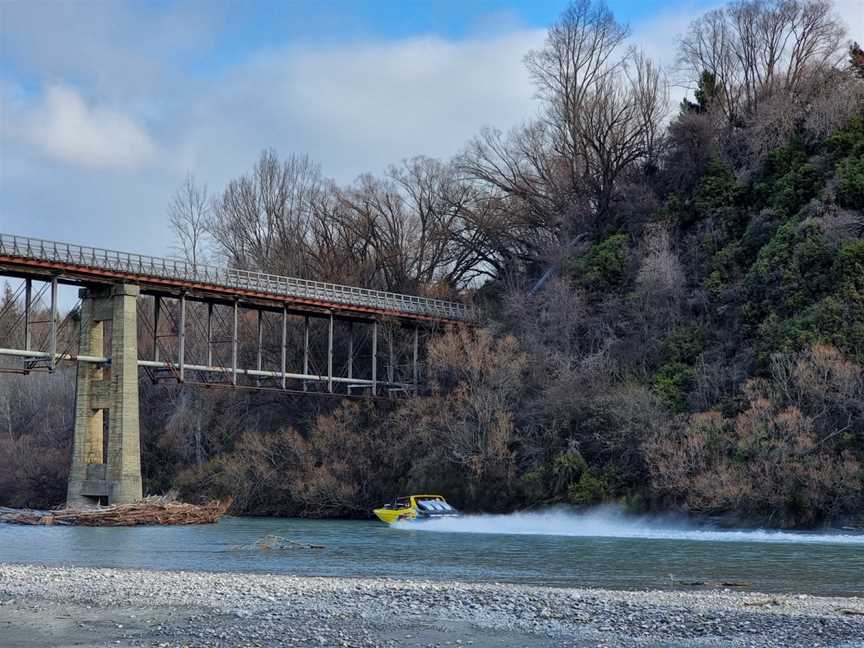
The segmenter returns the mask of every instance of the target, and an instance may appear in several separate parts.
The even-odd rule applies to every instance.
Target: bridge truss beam
[[[0,234],[0,274],[23,279],[23,337],[17,337],[13,327],[0,327],[0,355],[23,361],[10,370],[26,373],[43,368],[53,373],[60,363],[76,362],[75,435],[67,498],[70,504],[131,502],[141,497],[139,421],[139,367],[154,381],[166,380],[217,387],[266,389],[377,397],[419,392],[421,383],[420,330],[434,331],[442,324],[474,320],[476,313],[463,304],[240,271],[199,266],[168,260]],[[78,285],[81,304],[59,319],[59,285]],[[302,370],[290,370],[291,349],[302,350]],[[414,337],[408,344],[403,333],[398,353],[394,337],[403,330]],[[347,325],[347,339],[337,345],[337,324],[341,330]],[[387,353],[379,355],[379,337],[384,333]],[[301,332],[288,324],[298,316],[302,318]],[[340,358],[347,354],[347,363],[337,370],[337,347]],[[312,322],[316,322],[316,347],[312,347]],[[1,325],[9,304],[0,304]],[[322,329],[326,327],[326,347],[322,350]],[[411,358],[408,369],[396,362]],[[47,315],[41,301],[47,292]],[[241,331],[255,325],[254,334]],[[206,307],[206,322],[199,311]],[[34,294],[34,281],[42,285]],[[42,330],[41,342],[33,334]]]
[[[435,329],[420,322],[386,322],[387,353],[384,364],[386,381],[379,380],[380,360],[378,349],[382,321],[378,319],[346,318],[332,315],[302,313],[302,370],[290,371],[288,333],[290,317],[300,313],[283,304],[279,309],[253,304],[247,309],[255,313],[255,334],[254,367],[243,367],[240,362],[241,316],[248,304],[240,300],[231,301],[230,334],[231,351],[230,366],[217,362],[214,347],[219,345],[216,335],[217,308],[224,303],[179,295],[176,299],[157,294],[138,297],[138,321],[149,327],[149,336],[144,347],[150,353],[135,359],[137,366],[152,372],[151,379],[188,382],[190,372],[210,376],[204,383],[210,384],[213,377],[222,377],[235,386],[241,386],[240,378],[252,378],[259,387],[261,379],[274,379],[281,390],[290,391],[289,381],[300,381],[305,392],[312,385],[323,385],[327,393],[337,393],[336,386],[342,385],[347,396],[367,392],[372,395],[417,392],[420,385],[419,337],[421,329]],[[58,331],[75,316],[80,317],[80,306],[73,308],[62,322],[58,316],[57,277],[48,280],[38,292],[33,290],[33,279],[28,278],[23,281],[23,344],[18,348],[4,344],[0,337],[0,356],[23,359],[22,372],[46,368],[53,372],[59,363],[72,362],[110,366],[111,356],[104,353],[83,353],[72,348],[58,349]],[[264,313],[274,313],[280,319],[277,368],[264,368]],[[325,321],[327,330],[326,371],[312,371],[311,352],[311,320]],[[197,320],[190,316],[190,304],[206,304],[206,322],[202,325],[204,362],[189,359],[189,337]],[[400,376],[396,375],[397,357],[394,348],[394,336],[397,330],[406,328],[413,334],[412,349],[401,357],[410,356],[410,369]],[[335,372],[335,326],[337,322],[347,323],[347,356],[344,376]],[[368,326],[371,334],[367,341],[368,364],[364,375],[357,373],[357,324]],[[39,321],[33,317],[41,294],[50,293],[49,311],[55,315]],[[33,348],[33,327],[38,324],[48,324],[42,349]],[[175,340],[174,349],[165,345],[165,340]],[[152,300],[152,310],[145,309],[146,300]],[[106,290],[106,286],[93,286],[90,290]]]

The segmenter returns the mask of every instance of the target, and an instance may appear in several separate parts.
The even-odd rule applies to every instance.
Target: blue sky
[[[354,39],[397,39],[419,34],[435,33],[444,37],[458,39],[475,36],[491,29],[510,28],[545,28],[560,14],[564,3],[560,0],[508,1],[492,0],[410,0],[402,2],[334,0],[327,2],[252,2],[234,3],[226,9],[226,44],[234,54],[249,48],[278,44],[287,39],[313,39],[337,40],[346,37]],[[659,0],[615,0],[607,4],[621,20],[631,21],[662,12],[671,2]],[[260,11],[251,11],[250,7],[258,7]]]
[[[390,165],[419,154],[446,159],[458,154],[467,141],[485,126],[507,130],[535,117],[539,109],[522,59],[528,50],[542,46],[545,29],[565,7],[564,1],[421,0],[239,1],[156,2],[8,0],[0,2],[0,231],[158,254],[171,251],[165,207],[186,174],[191,172],[215,194],[230,180],[250,170],[262,149],[272,147],[280,154],[305,153],[321,164],[324,175],[348,184],[363,172],[382,173]],[[633,27],[631,42],[665,65],[674,62],[676,35],[712,3],[703,0],[635,1],[609,0],[614,13]],[[864,32],[862,0],[835,0],[855,35]]]
[[[277,1],[251,0],[227,2],[221,0],[190,2],[171,2],[160,0],[153,2],[128,2],[129,13],[146,21],[171,20],[175,13],[198,16],[212,28],[204,44],[196,37],[184,46],[181,38],[170,56],[170,63],[190,75],[212,76],[261,50],[282,47],[288,42],[295,46],[337,44],[347,41],[373,41],[405,39],[419,35],[433,35],[456,40],[479,37],[508,30],[543,29],[557,18],[565,3],[561,0],[508,1],[496,0],[408,0],[402,2],[379,0]],[[35,89],[32,71],[22,58],[19,40],[39,37],[22,28],[17,35],[11,33],[17,26],[20,7],[25,4],[36,5],[37,11],[28,12],[32,17],[59,12],[57,4],[46,0],[25,2],[11,0],[0,11],[3,33],[0,43],[0,64],[4,73],[16,77],[28,88]],[[712,5],[708,0],[694,0],[686,3],[661,0],[611,0],[608,5],[619,19],[630,23],[668,12],[670,7],[686,7],[694,11]],[[90,31],[76,15],[81,13],[73,2],[59,11],[68,19],[63,21],[84,39]],[[106,0],[87,2],[90,8],[106,7]]]

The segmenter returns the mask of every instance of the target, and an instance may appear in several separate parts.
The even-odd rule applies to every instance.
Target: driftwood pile
[[[111,526],[164,525],[177,525],[208,524],[217,522],[227,510],[232,501],[212,501],[203,505],[197,505],[178,502],[169,496],[149,496],[138,502],[131,504],[100,506],[89,508],[69,508],[45,511],[41,510],[0,508],[0,522],[27,525]]]

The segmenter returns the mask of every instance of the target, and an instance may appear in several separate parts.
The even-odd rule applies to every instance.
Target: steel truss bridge
[[[0,275],[21,281],[3,308],[16,310],[18,322],[0,328],[0,355],[14,358],[11,371],[54,370],[60,362],[77,363],[75,439],[68,497],[70,503],[133,501],[141,496],[138,421],[138,367],[142,367],[152,379],[219,386],[376,396],[415,392],[421,387],[420,338],[448,325],[475,323],[477,310],[462,303],[307,280],[0,233]],[[64,319],[59,316],[58,286],[78,286],[80,302]],[[109,437],[103,440],[103,413],[109,413]],[[347,360],[340,371],[334,369],[334,352]],[[326,351],[314,343],[326,336]],[[387,349],[379,355],[379,337]],[[36,343],[36,331],[42,331],[41,343]]]

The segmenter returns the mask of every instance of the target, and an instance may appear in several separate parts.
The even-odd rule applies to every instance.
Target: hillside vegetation
[[[391,403],[365,400],[339,401],[255,393],[211,392],[142,382],[143,462],[148,492],[177,488],[188,498],[233,495],[238,513],[358,517],[399,492],[439,491],[467,510],[499,511],[557,503],[585,505],[614,501],[642,510],[673,509],[788,526],[860,521],[864,492],[864,52],[849,42],[828,1],[741,1],[703,15],[681,38],[678,68],[665,72],[632,46],[627,29],[601,3],[575,0],[549,30],[545,46],[525,58],[544,108],[541,116],[508,133],[484,130],[452,161],[412,158],[380,178],[365,176],[347,188],[328,181],[308,158],[265,151],[254,169],[212,197],[190,176],[170,206],[181,250],[191,259],[209,257],[245,268],[471,300],[484,312],[482,329],[452,329],[430,339],[423,357],[428,392]],[[72,375],[62,379],[0,378],[0,504],[54,504],[63,498],[65,472],[58,467],[71,439]],[[668,106],[668,84],[688,80],[693,93],[679,106]]]

